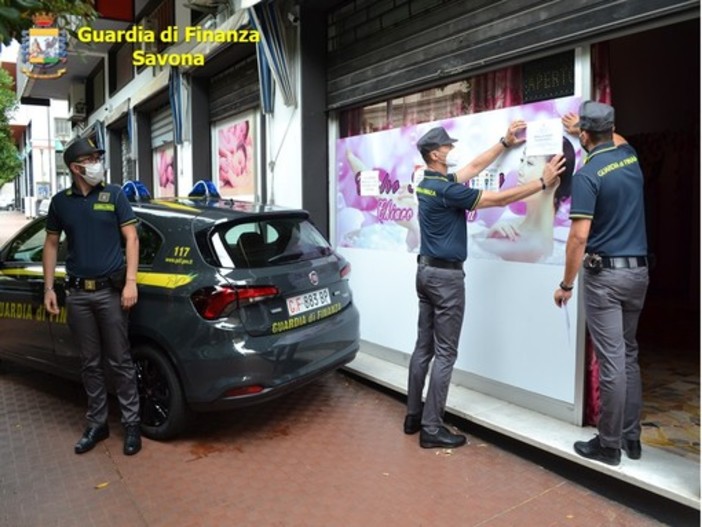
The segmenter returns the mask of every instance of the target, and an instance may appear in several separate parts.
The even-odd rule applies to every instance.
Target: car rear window
[[[296,217],[278,217],[233,224],[219,230],[213,241],[223,267],[245,268],[263,267],[313,259],[328,255],[332,252],[331,247],[319,231],[307,219]]]

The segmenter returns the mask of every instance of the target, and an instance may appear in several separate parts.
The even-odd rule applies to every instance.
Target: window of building
[[[64,142],[70,140],[71,136],[71,124],[69,120],[61,118],[54,118],[54,129],[55,137],[59,140]]]
[[[132,55],[135,44],[129,43],[125,43],[110,52],[109,62],[110,68],[109,83],[110,95],[112,95],[123,87],[133,79],[135,74]],[[143,45],[138,42],[137,46]]]
[[[463,115],[514,106],[546,99],[574,95],[574,55],[573,50],[560,54],[474,76],[466,79],[362,107],[342,111],[340,115],[340,136],[346,137],[456,117]]]

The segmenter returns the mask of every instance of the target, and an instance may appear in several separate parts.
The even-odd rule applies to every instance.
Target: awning
[[[280,90],[285,106],[296,106],[294,78],[286,44],[285,28],[279,10],[273,2],[268,1],[256,4],[248,9],[252,23],[259,32],[261,37],[258,47],[263,49],[269,70]],[[264,94],[264,79],[261,75],[262,103],[265,97],[272,97],[272,90]]]
[[[271,69],[262,46],[256,46],[257,58],[257,62],[262,113],[267,114],[273,113],[274,109],[274,87]]]
[[[131,98],[129,98],[127,102],[128,103],[127,118],[127,134],[129,149],[129,155],[133,160],[136,156],[136,139],[135,135],[136,125],[136,117],[134,109],[131,103]]]
[[[176,67],[172,67],[169,73],[169,84],[168,82],[169,99],[173,123],[174,139],[175,144],[181,145],[183,141],[182,133],[183,125],[182,97],[181,93],[182,79],[180,70]]]

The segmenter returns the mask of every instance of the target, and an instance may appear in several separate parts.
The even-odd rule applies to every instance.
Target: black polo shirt
[[[46,232],[55,234],[66,233],[67,249],[66,271],[69,275],[84,278],[104,277],[122,267],[124,263],[121,228],[126,225],[136,223],[136,217],[125,195],[119,186],[100,184],[91,189],[88,195],[83,196],[75,186],[58,193],[52,198],[47,217]]]
[[[451,261],[464,262],[467,256],[467,224],[465,210],[473,210],[478,204],[482,191],[470,188],[456,182],[454,173],[445,175],[426,169],[424,178],[420,182],[416,189],[418,203],[421,240],[420,255],[427,256]]]
[[[647,256],[647,244],[645,222],[643,178],[635,149],[626,143],[616,147],[612,141],[596,146],[588,156],[583,167],[573,176],[570,219],[586,218],[593,220],[587,244],[587,251],[609,257],[628,256]]]

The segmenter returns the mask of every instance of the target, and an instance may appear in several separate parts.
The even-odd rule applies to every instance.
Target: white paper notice
[[[379,171],[375,170],[366,170],[360,172],[360,196],[380,196],[379,179]]]
[[[563,139],[563,126],[560,119],[549,119],[529,122],[526,131],[526,156],[552,155],[562,153],[563,149],[562,143]]]

